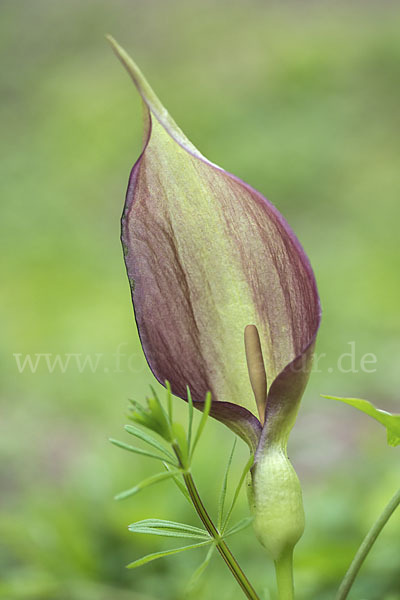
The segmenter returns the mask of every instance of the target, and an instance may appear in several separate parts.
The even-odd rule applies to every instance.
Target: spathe
[[[135,64],[120,46],[110,38],[113,48],[131,76],[145,104],[145,140],[143,150],[131,173],[122,220],[122,242],[140,338],[149,366],[162,385],[168,380],[175,395],[187,399],[186,387],[190,387],[195,406],[201,408],[207,391],[211,391],[213,400],[211,414],[240,435],[254,452],[259,442],[265,415],[263,439],[273,439],[291,428],[309,374],[314,344],[320,320],[320,305],[314,276],[307,257],[295,235],[277,209],[258,192],[242,181],[204,158],[183,134],[164,108]],[[243,332],[250,323],[258,330],[268,383],[266,406],[255,402],[248,374],[244,350]]]

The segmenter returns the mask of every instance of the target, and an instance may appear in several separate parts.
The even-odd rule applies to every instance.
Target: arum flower
[[[122,243],[140,339],[149,366],[160,383],[170,382],[173,394],[186,400],[189,385],[195,407],[202,409],[207,391],[212,393],[211,415],[224,423],[245,440],[255,455],[253,474],[253,504],[257,506],[271,493],[257,488],[255,475],[270,448],[274,448],[281,463],[286,463],[286,445],[310,371],[314,344],[320,320],[320,304],[314,276],[308,259],[297,238],[278,210],[255,189],[206,159],[185,136],[162,105],[137,66],[114,40],[110,39],[116,53],[128,71],[144,103],[144,140],[143,149],[131,172],[122,219]],[[284,547],[270,551],[275,559],[283,553]],[[269,468],[277,469],[278,465],[269,459]]]

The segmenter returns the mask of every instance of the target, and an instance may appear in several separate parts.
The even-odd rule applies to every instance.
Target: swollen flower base
[[[291,424],[287,423],[276,428],[274,437],[270,437],[257,449],[255,463],[251,472],[251,480],[248,487],[248,496],[250,508],[254,516],[254,528],[257,537],[275,563],[278,586],[281,598],[291,599],[294,595],[293,572],[293,549],[304,532],[304,513],[301,487],[296,473],[287,456],[287,439]],[[262,423],[265,413],[265,403],[267,384],[260,340],[257,329],[253,324],[245,328],[244,339],[249,377]]]

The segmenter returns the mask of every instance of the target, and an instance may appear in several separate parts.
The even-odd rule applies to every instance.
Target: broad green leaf
[[[191,456],[193,456],[196,447],[198,443],[203,431],[208,417],[210,412],[211,404],[211,392],[207,392],[205,398],[203,411],[199,425],[196,434],[191,452]]]
[[[143,565],[155,560],[168,556],[174,555],[187,550],[201,547],[207,545],[211,543],[211,541],[206,541],[199,543],[195,544],[163,551],[151,554],[141,558],[127,565],[127,568],[136,568]]]
[[[339,401],[347,404],[370,416],[387,428],[387,441],[389,445],[394,447],[400,444],[400,414],[393,414],[375,407],[370,401],[354,398],[347,398],[324,395],[322,397]]]
[[[190,592],[195,588],[196,584],[201,576],[204,572],[210,562],[211,559],[216,548],[216,544],[214,542],[210,547],[203,562],[199,566],[195,571],[189,581],[187,587],[187,591]]]
[[[167,456],[170,461],[174,461],[175,457],[159,442],[145,431],[136,427],[132,425],[125,425],[125,430],[132,435],[144,441],[161,452]]]
[[[240,531],[246,528],[254,521],[254,516],[249,516],[251,517],[246,517],[241,520],[237,523],[234,526],[224,533],[224,538],[239,532]]]
[[[164,480],[174,478],[174,472],[170,471],[159,473],[144,480],[133,487],[120,493],[115,496],[115,500],[121,500],[132,496],[144,489],[148,487]]]
[[[217,525],[218,530],[220,530],[222,525],[223,515],[226,495],[228,478],[235,448],[237,439],[235,438],[231,452],[229,456],[223,480],[219,502],[218,514]]]
[[[145,456],[153,458],[169,463],[175,467],[179,467],[176,462],[172,462],[171,460],[167,459],[163,456],[160,456],[142,449],[140,448],[134,447],[130,445],[115,439],[111,438],[108,440],[114,445],[121,448],[134,453]]]
[[[177,522],[155,519],[147,519],[131,524],[128,528],[131,532],[156,535],[167,537],[179,537],[201,539],[210,539],[209,533],[202,529],[185,524]]]
[[[233,511],[235,506],[241,489],[245,479],[251,468],[254,462],[254,456],[255,455],[251,454],[246,464],[245,465],[237,486],[233,498],[232,503],[226,517],[222,530],[224,531],[228,523]]]

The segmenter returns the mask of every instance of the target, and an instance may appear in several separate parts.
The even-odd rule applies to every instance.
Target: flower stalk
[[[356,578],[361,567],[377,538],[393,513],[400,504],[400,488],[392,498],[373,525],[364,539],[351,564],[341,584],[336,597],[336,600],[345,600],[348,596],[350,590]]]
[[[294,600],[294,590],[293,567],[293,550],[290,549],[280,557],[275,563],[275,567],[278,590],[279,600]]]

